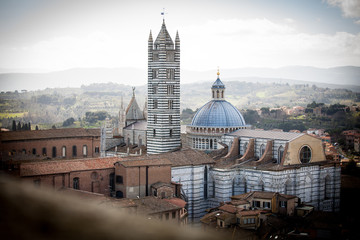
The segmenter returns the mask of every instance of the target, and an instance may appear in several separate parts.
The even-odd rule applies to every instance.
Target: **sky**
[[[96,67],[113,68],[129,67],[143,69],[147,69],[147,41],[151,29],[154,39],[159,32],[163,19],[161,13],[165,7],[165,20],[167,28],[174,41],[178,29],[181,42],[181,67],[188,70],[202,71],[215,69],[219,66],[223,69],[253,67],[275,68],[298,65],[325,68],[340,66],[360,66],[360,0],[205,0],[187,0],[177,1],[169,0],[133,1],[109,0],[0,0],[0,72],[42,72],[78,68],[92,68]]]

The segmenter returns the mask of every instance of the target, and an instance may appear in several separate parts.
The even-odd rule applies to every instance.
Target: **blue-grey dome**
[[[239,110],[235,108],[232,104],[224,100],[212,100],[207,103],[199,109],[195,115],[192,120],[191,126],[214,127],[235,127],[244,126],[245,122],[243,117]]]

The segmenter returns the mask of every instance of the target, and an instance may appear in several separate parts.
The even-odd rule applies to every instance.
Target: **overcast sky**
[[[177,29],[181,40],[181,67],[190,70],[208,70],[217,68],[268,67],[279,67],[291,65],[300,65],[320,67],[329,67],[349,65],[360,66],[360,0],[205,0],[179,0],[175,1],[167,0],[125,1],[97,0],[0,0],[0,69],[28,69],[28,71],[59,70],[71,68],[106,67],[110,68],[125,67],[147,68],[147,39],[151,29],[155,39],[161,27],[162,20],[161,11],[165,8],[165,19],[168,31],[174,40]]]

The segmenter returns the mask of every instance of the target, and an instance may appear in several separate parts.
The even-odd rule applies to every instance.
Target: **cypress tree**
[[[17,130],[16,127],[16,122],[14,119],[12,122],[12,131],[16,131]]]
[[[38,126],[36,124],[35,130],[39,130]]]
[[[29,121],[28,126],[28,130],[31,130],[31,123]]]
[[[21,125],[20,120],[17,125],[17,131],[20,131],[21,129]]]

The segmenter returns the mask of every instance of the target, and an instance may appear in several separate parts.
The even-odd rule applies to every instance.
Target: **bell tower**
[[[153,43],[152,33],[150,32],[148,43],[148,103],[147,134],[147,152],[150,154],[162,153],[171,151],[181,147],[180,130],[180,41],[178,33],[176,33],[175,46],[166,28],[164,19],[161,29],[155,41]]]

